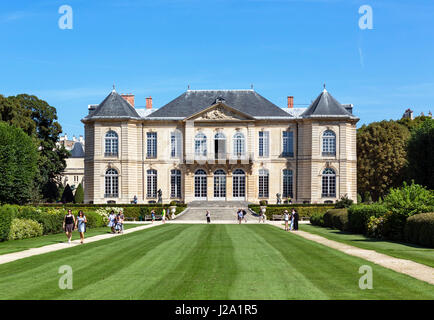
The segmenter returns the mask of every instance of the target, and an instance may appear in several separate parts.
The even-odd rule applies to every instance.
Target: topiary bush
[[[404,231],[405,240],[409,242],[426,246],[434,248],[434,211],[429,213],[425,213],[417,214],[412,216],[407,219]]]
[[[363,204],[359,204],[353,205],[348,209],[348,230],[355,233],[359,233],[366,234],[367,228],[367,224],[370,217],[379,217],[384,215],[388,210],[384,205],[380,204],[369,204],[371,205]]]
[[[348,210],[346,209],[329,209],[323,216],[323,223],[325,227],[333,228],[338,229],[343,231],[347,231],[348,229]]]
[[[341,197],[340,200],[336,201],[335,206],[335,208],[348,208],[352,205],[354,201],[348,198],[348,197],[347,193],[346,195]]]
[[[42,224],[30,219],[22,219],[14,218],[11,223],[9,235],[8,236],[8,240],[16,240],[30,238],[40,236],[43,234],[43,228]]]

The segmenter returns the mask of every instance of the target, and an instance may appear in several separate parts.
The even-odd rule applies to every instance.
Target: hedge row
[[[406,240],[410,242],[430,247],[434,247],[434,211],[429,213],[425,213],[417,214],[412,216],[407,219],[404,232]]]
[[[30,220],[35,222],[42,227],[42,234],[50,234],[63,232],[62,226],[64,217],[67,212],[65,209],[45,208],[38,208],[27,206],[4,205],[0,207],[0,241],[4,241],[10,239],[16,239],[20,238],[16,235],[24,235],[21,238],[25,237],[30,234],[39,234],[37,225],[33,224],[24,224],[22,220]],[[106,221],[105,217],[93,211],[85,211],[85,215],[88,221],[87,226],[89,228],[101,227],[106,225]],[[33,230],[28,230],[29,226],[31,226]],[[76,215],[76,211],[72,214]]]
[[[384,205],[380,204],[369,204],[371,205],[363,204],[358,204],[356,205],[352,205],[348,210],[349,230],[352,232],[365,234],[367,230],[367,225],[369,221],[370,217],[378,217],[382,216],[387,213],[387,209]]]
[[[310,217],[315,214],[321,213],[325,213],[325,212],[330,209],[334,206],[326,205],[328,206],[320,205],[321,206],[313,205],[293,205],[289,206],[267,206],[266,213],[267,219],[271,220],[273,215],[282,215],[286,209],[289,212],[291,212],[293,208],[298,212],[300,218],[303,217]],[[260,206],[250,205],[249,204],[249,208],[256,213],[260,213]]]
[[[338,229],[342,231],[348,231],[349,227],[348,214],[348,210],[345,208],[341,209],[331,209],[326,212],[323,216],[323,223],[325,227],[328,227]]]

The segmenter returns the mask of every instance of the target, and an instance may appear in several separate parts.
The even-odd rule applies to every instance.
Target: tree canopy
[[[35,186],[35,178],[38,172],[37,162],[38,158],[37,147],[32,138],[27,135],[22,129],[4,122],[0,122],[0,203],[23,204],[30,200]]]
[[[369,192],[375,201],[381,196],[384,195],[389,188],[401,185],[404,180],[407,161],[406,143],[410,135],[409,129],[395,121],[381,121],[362,126],[357,132],[357,151],[358,161],[357,165],[358,173],[358,191],[362,194]]]

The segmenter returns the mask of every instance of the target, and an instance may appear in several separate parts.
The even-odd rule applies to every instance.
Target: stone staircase
[[[239,208],[246,210],[248,219],[253,217],[250,213],[248,209],[248,203],[240,201],[195,201],[188,204],[187,211],[183,215],[176,218],[176,220],[187,221],[201,220],[205,221],[206,219],[205,215],[207,209],[211,215],[211,221],[236,221],[237,219],[236,213]]]

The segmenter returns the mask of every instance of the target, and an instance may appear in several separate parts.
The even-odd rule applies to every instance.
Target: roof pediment
[[[239,121],[254,120],[254,118],[231,107],[221,102],[219,102],[197,113],[185,118],[185,120],[204,121]]]

